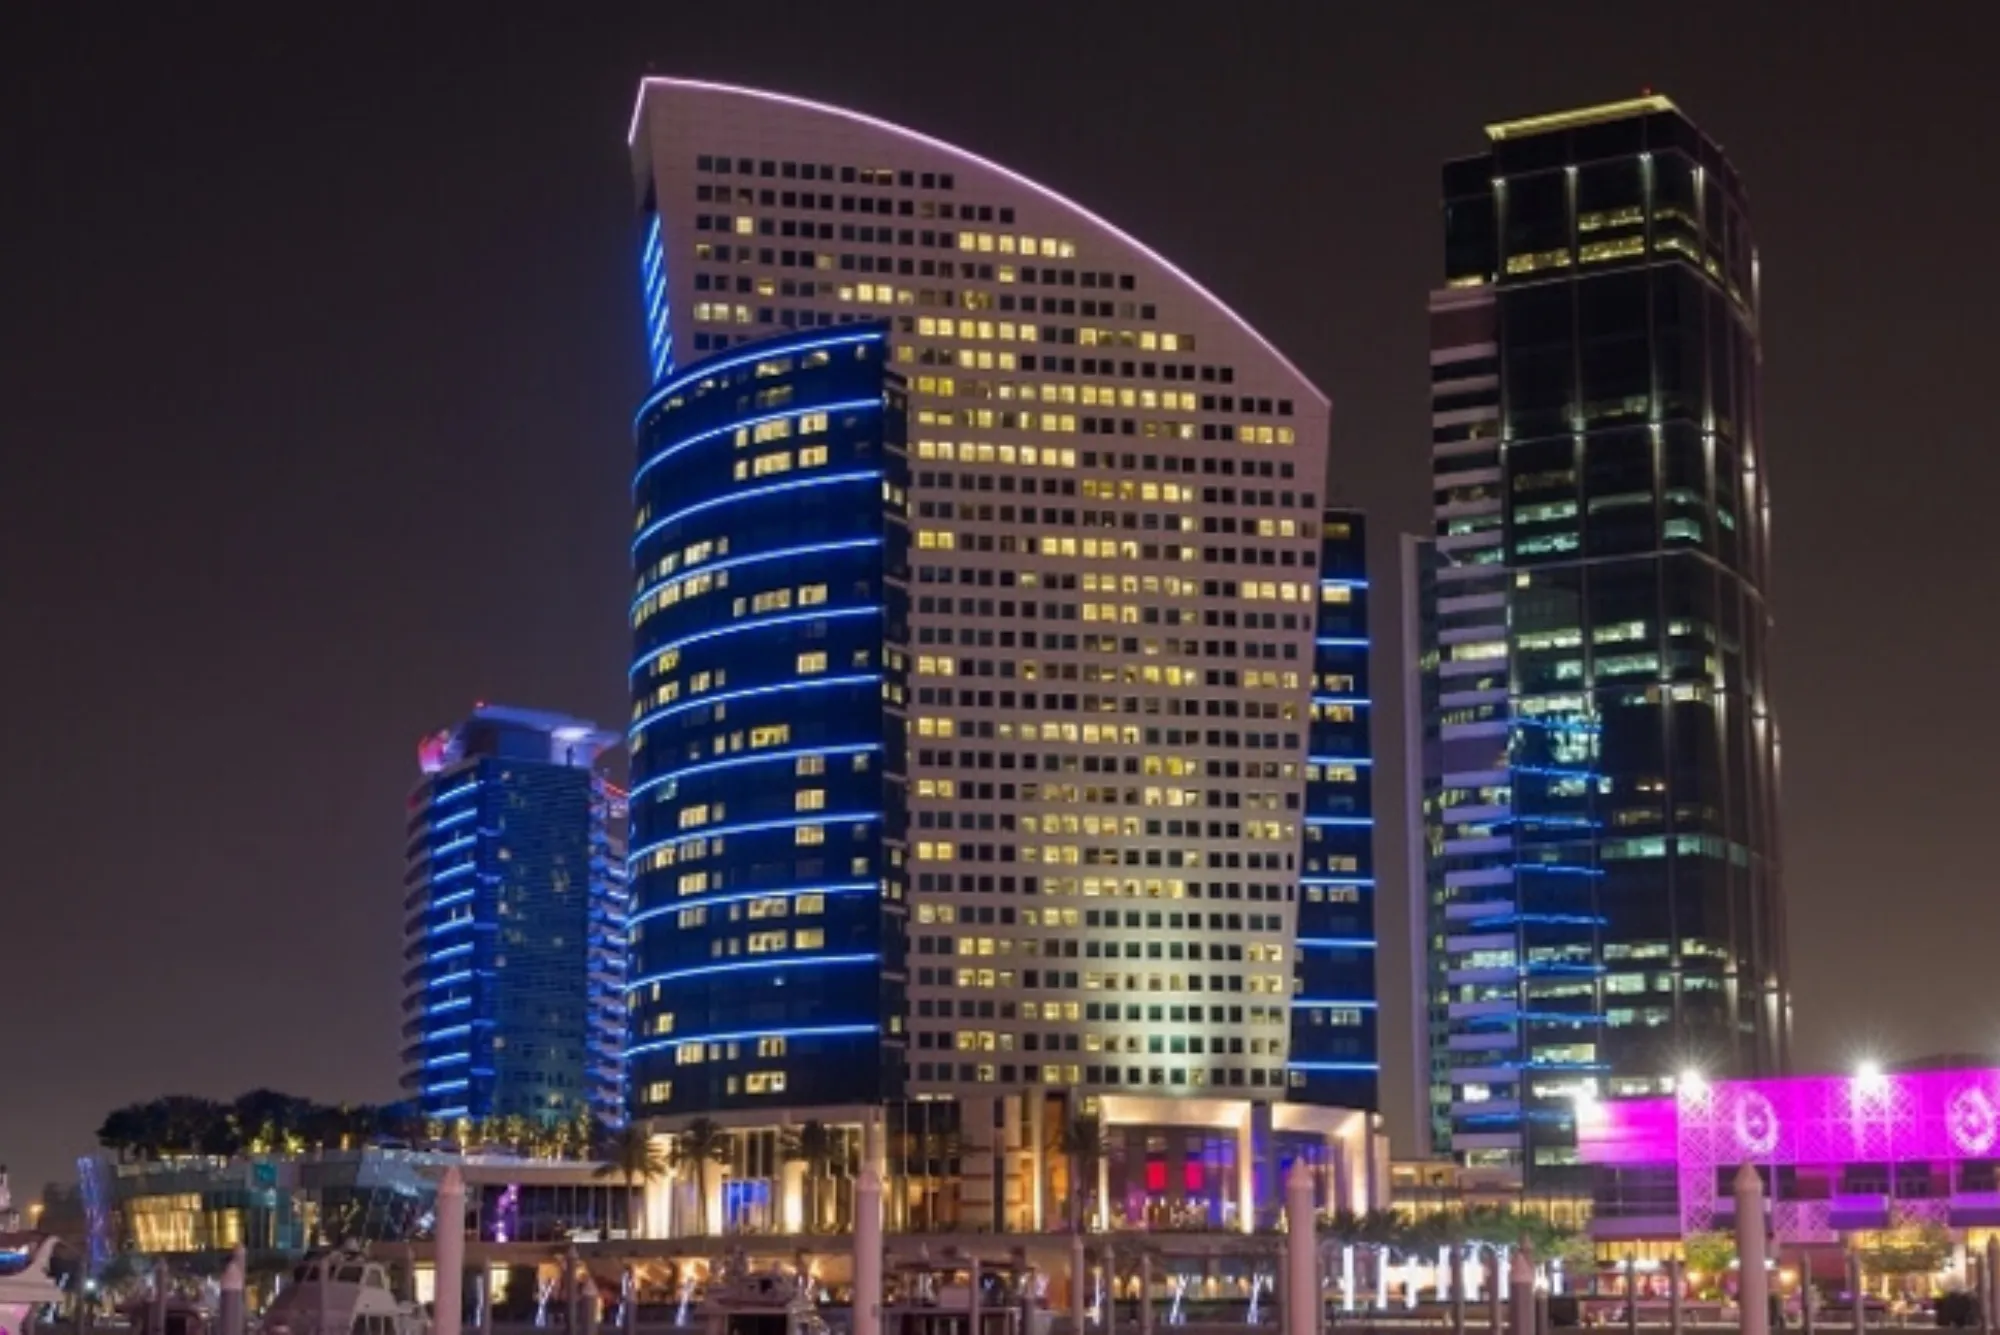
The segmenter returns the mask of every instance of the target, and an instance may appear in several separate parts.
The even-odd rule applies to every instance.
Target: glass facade
[[[460,726],[425,739],[418,750],[424,776],[409,799],[405,875],[404,1086],[426,1117],[448,1120],[518,1116],[546,1122],[594,1117],[616,1123],[624,1118],[625,966],[626,910],[622,791],[593,771],[594,762],[616,738],[583,721],[556,714],[482,705]]]
[[[1663,98],[1489,126],[1490,152],[1444,168],[1447,285],[1431,299],[1435,524],[1419,612],[1420,776],[1425,844],[1433,1124],[1462,1161],[1551,1181],[1574,1175],[1576,1097],[1661,1092],[1690,1065],[1720,1076],[1781,1071],[1789,1023],[1777,834],[1777,730],[1768,691],[1768,489],[1760,428],[1757,263],[1742,186],[1719,149]]]
[[[1369,632],[1365,521],[1358,512],[1339,510],[1323,516],[1303,826],[1304,856],[1299,885],[1296,980],[1291,1016],[1291,1088],[1293,1097],[1325,1105],[1364,1108],[1378,1107],[1379,1063],[1375,972],[1373,760],[1370,733],[1372,714],[1368,666]]]
[[[992,1105],[1045,1089],[1078,1114],[1112,1094],[1275,1102],[1339,1096],[1372,1102],[1372,1072],[1292,1067],[1293,999],[1306,975],[1334,986],[1335,953],[1302,957],[1304,859],[1330,855],[1331,824],[1307,853],[1305,816],[1329,408],[1324,395],[1244,319],[1165,257],[1078,203],[973,152],[851,110],[762,90],[655,77],[643,82],[631,129],[642,297],[656,377],[679,383],[664,347],[686,356],[744,355],[775,334],[830,336],[879,320],[908,398],[909,644],[907,1053],[901,1084],[910,1096],[983,1101],[967,1118],[985,1161],[1004,1160],[1020,1130],[996,1130]],[[1372,1062],[1372,1012],[1309,1060]],[[1354,997],[1373,1000],[1372,955],[1356,949],[1339,964]],[[1364,796],[1326,791],[1328,818],[1366,819]],[[1035,1218],[1037,1195],[998,1208]]]
[[[879,1102],[900,1092],[903,1064],[903,795],[907,548],[904,390],[888,364],[887,329],[877,325],[762,341],[681,369],[650,397],[637,422],[632,760],[632,1071],[635,1109],[642,1117],[751,1108]]]

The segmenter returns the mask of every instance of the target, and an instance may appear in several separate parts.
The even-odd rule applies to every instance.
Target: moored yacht
[[[391,1288],[385,1268],[354,1249],[337,1249],[307,1258],[294,1269],[291,1280],[265,1312],[262,1324],[263,1335],[425,1335],[427,1323],[413,1306],[399,1301]]]
[[[21,1239],[0,1238],[0,1335],[22,1335],[35,1315],[45,1307],[62,1302],[65,1296],[63,1288],[50,1274],[50,1263],[59,1240],[50,1236],[29,1235]]]

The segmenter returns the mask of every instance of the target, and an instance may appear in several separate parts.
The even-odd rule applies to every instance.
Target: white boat
[[[0,1251],[0,1335],[21,1335],[29,1326],[33,1317],[46,1306],[62,1302],[65,1296],[63,1288],[50,1276],[50,1262],[59,1241],[55,1237],[39,1237],[17,1252]],[[5,1269],[8,1256],[25,1256],[23,1263]]]
[[[426,1335],[427,1323],[417,1309],[396,1299],[383,1266],[356,1251],[343,1249],[308,1258],[294,1269],[290,1280],[262,1316],[262,1335]]]

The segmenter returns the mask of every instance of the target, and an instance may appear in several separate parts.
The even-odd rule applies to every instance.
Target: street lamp
[[[1879,1061],[1872,1059],[1865,1059],[1858,1063],[1855,1072],[1855,1077],[1858,1087],[1865,1093],[1874,1094],[1882,1092],[1887,1087],[1887,1077]]]

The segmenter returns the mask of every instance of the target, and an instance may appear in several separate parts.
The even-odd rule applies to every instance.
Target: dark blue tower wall
[[[1375,917],[1373,763],[1368,653],[1369,631],[1365,522],[1359,513],[1339,509],[1323,516],[1305,799],[1303,871],[1299,888],[1296,980],[1291,1029],[1291,1099],[1372,1110],[1380,1106]]]
[[[633,930],[631,1085],[639,1116],[878,1101],[899,1092],[901,1076],[905,571],[903,390],[886,363],[886,329],[853,325],[833,334],[771,339],[679,371],[648,400],[637,421],[631,827]]]

